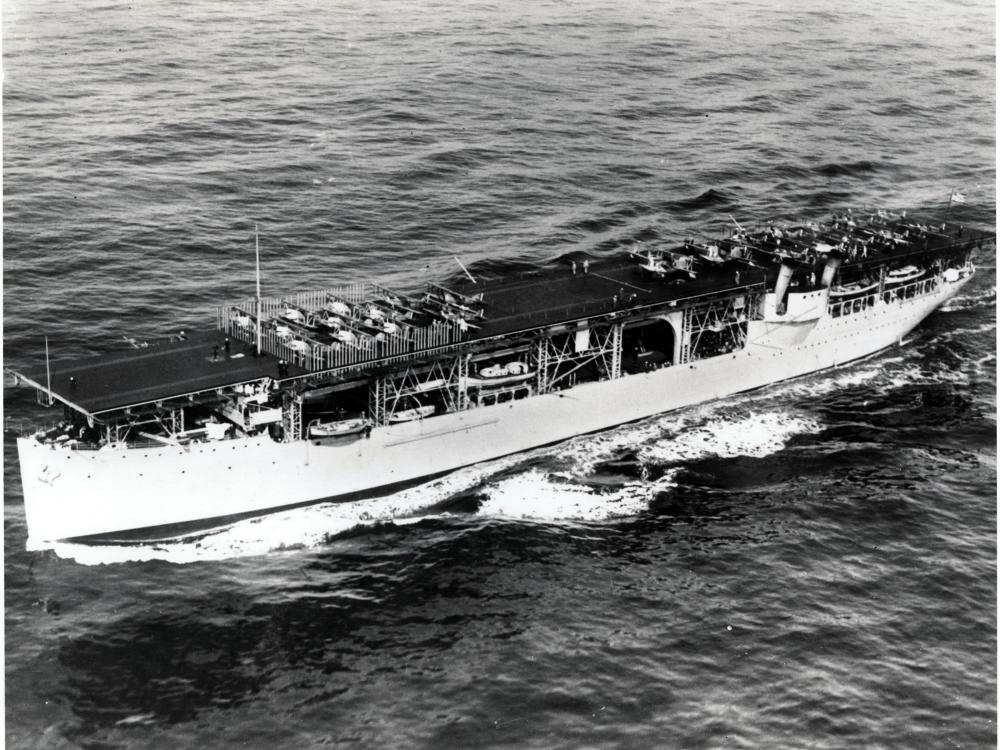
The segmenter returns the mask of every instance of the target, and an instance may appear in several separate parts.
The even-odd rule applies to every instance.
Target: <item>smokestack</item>
[[[782,263],[777,281],[775,287],[776,312],[780,315],[784,315],[786,308],[786,299],[788,287],[793,274],[793,268],[785,263]]]
[[[835,275],[841,264],[843,259],[835,256],[831,255],[824,269],[821,282],[823,287],[830,287],[833,281]]]

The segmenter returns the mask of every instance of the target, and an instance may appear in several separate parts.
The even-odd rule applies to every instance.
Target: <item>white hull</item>
[[[360,493],[450,471],[457,468],[747,390],[848,362],[896,343],[965,284],[967,277],[942,284],[925,296],[886,303],[880,301],[863,312],[833,318],[825,315],[805,323],[751,322],[745,350],[616,379],[582,384],[571,389],[372,429],[369,437],[343,444],[318,444],[307,440],[279,444],[265,434],[248,438],[191,444],[187,447],[113,448],[74,450],[25,438],[17,440],[29,531],[28,549],[43,549],[54,540],[233,516]]]

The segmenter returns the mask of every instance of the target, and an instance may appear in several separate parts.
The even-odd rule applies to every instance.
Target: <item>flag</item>
[[[953,190],[951,197],[951,202],[958,203],[965,203],[966,199],[963,193],[962,193],[957,190]]]

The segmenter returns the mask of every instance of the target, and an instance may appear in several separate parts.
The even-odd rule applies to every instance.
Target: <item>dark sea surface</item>
[[[318,506],[240,524],[201,538],[157,546],[83,547],[27,553],[15,448],[4,449],[6,741],[10,748],[987,748],[996,746],[996,273],[993,247],[977,252],[978,276],[899,346],[849,366],[479,466],[371,503]],[[699,2],[304,2],[3,0],[4,359],[9,366],[40,363],[47,335],[54,357],[103,352],[214,324],[213,305],[253,293],[253,225],[259,223],[265,294],[370,278],[405,292],[459,273],[453,255],[481,274],[616,254],[633,243],[713,235],[737,220],[827,218],[831,209],[888,207],[992,230],[996,207],[994,5],[987,2],[829,3]],[[52,422],[28,390],[5,389],[4,414],[15,421]],[[946,214],[949,194],[958,187],[968,200]]]

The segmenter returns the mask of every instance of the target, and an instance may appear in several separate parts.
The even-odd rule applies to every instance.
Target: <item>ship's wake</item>
[[[483,492],[485,498],[478,512],[492,516],[562,522],[600,522],[642,514],[657,496],[675,486],[674,478],[683,464],[707,458],[761,457],[778,452],[796,435],[817,433],[822,427],[811,415],[787,412],[763,413],[727,405],[690,410],[679,415],[670,415],[592,436],[578,437],[564,444],[551,455],[556,466],[547,472],[536,468],[489,484]]]

